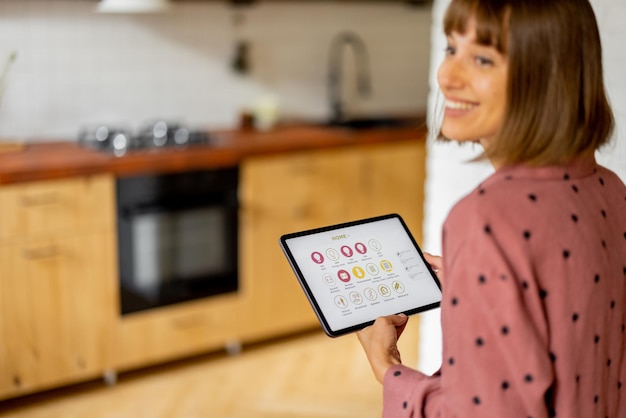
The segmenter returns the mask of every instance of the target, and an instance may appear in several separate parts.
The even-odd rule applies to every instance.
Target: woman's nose
[[[440,88],[443,89],[458,88],[463,85],[463,79],[462,72],[460,68],[460,63],[453,57],[447,57],[441,64],[438,70],[437,74],[437,78]]]

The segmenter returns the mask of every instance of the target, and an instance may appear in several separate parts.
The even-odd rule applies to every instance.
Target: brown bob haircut
[[[606,96],[603,79],[602,48],[594,11],[587,0],[452,0],[444,19],[444,31],[448,36],[453,32],[466,34],[469,19],[475,19],[476,40],[479,44],[494,47],[508,59],[507,99],[504,120],[499,132],[485,151],[485,156],[508,165],[521,163],[538,166],[563,163],[582,155],[591,154],[610,139],[614,126],[614,117]]]

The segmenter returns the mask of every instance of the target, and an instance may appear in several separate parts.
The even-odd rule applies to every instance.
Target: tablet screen
[[[359,330],[371,324],[379,316],[402,313],[409,315],[438,307],[441,300],[440,285],[402,219],[399,215],[393,214],[281,236],[280,243],[325,332],[333,337]]]

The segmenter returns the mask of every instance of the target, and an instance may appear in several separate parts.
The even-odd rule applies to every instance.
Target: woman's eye
[[[483,56],[476,56],[475,59],[476,63],[481,66],[488,66],[493,65],[494,61],[490,59]]]
[[[453,46],[448,45],[445,49],[445,55],[454,55],[454,54],[456,50]]]

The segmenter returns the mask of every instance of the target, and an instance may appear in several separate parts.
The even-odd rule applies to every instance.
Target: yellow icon
[[[352,270],[353,275],[358,279],[361,279],[365,277],[365,270],[362,268],[358,266],[355,266]]]
[[[392,265],[390,261],[386,260],[382,260],[380,263],[381,268],[385,271],[387,272],[391,272],[392,270]]]

